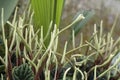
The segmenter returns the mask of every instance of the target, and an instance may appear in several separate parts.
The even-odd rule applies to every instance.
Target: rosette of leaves
[[[19,66],[14,68],[13,71],[13,80],[34,80],[34,74],[30,66],[26,63],[23,64]]]

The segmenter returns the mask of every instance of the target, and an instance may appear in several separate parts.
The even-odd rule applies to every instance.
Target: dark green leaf
[[[83,11],[79,12],[75,18],[76,20],[76,18],[79,14],[83,14],[85,18],[86,19],[84,19],[81,21],[75,24],[72,28],[72,30],[76,31],[75,32],[75,37],[81,29],[82,28],[86,25],[84,24],[87,24],[90,19],[94,16],[95,12],[93,11],[86,10],[88,11]]]
[[[14,68],[13,71],[13,79],[16,80],[34,80],[34,74],[29,65],[25,63],[26,64],[23,64],[19,66]]]

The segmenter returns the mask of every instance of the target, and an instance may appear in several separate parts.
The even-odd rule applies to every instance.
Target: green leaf
[[[30,67],[27,63],[25,63],[19,66],[14,68],[13,71],[13,80],[34,80],[34,74]]]
[[[56,12],[55,24],[57,24],[58,27],[60,24],[61,16],[64,4],[64,0],[55,0],[57,1],[57,5],[56,8],[57,6],[56,10],[55,14]]]
[[[51,21],[51,19],[54,23],[52,24],[57,24],[57,26],[59,26],[61,17],[62,10],[63,8],[64,0],[31,0],[32,8],[34,12],[35,16],[34,14],[34,22],[39,28],[41,25],[44,26],[45,29],[49,29],[46,27],[48,27]]]
[[[49,28],[50,23],[52,20],[54,25],[55,24],[59,27],[61,16],[62,11],[64,2],[64,0],[31,0],[31,5],[34,12],[34,21],[33,21],[35,26],[34,27],[36,32],[39,28],[40,29],[41,26],[43,26],[43,33],[44,37],[45,37]],[[49,42],[49,38],[48,38],[45,43],[48,43]],[[52,28],[53,30],[53,27]]]
[[[90,11],[89,10],[85,11],[82,11],[78,13],[76,17],[80,14],[84,14],[82,15],[86,18],[81,21],[75,24],[72,28],[73,31],[74,29],[75,33],[75,37],[81,29],[82,28],[88,23],[90,19],[94,16],[95,12],[94,11]],[[76,19],[76,18],[75,17],[75,19]]]
[[[5,24],[7,20],[8,20],[12,13],[14,9],[18,2],[18,0],[0,0],[0,27],[1,25],[1,16],[2,8],[4,8],[4,22]]]

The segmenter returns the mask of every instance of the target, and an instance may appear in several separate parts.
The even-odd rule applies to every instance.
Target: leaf
[[[46,27],[48,27],[52,19],[53,22],[56,22],[52,24],[57,24],[59,26],[60,21],[61,17],[62,10],[63,8],[64,0],[31,0],[32,8],[34,12],[35,16],[34,14],[34,22],[37,26],[41,27],[39,26],[43,26],[45,29],[49,29]]]
[[[18,2],[18,0],[0,0],[0,27],[1,25],[1,16],[2,8],[4,8],[4,23],[6,23],[6,22],[9,18],[14,10],[14,9]]]
[[[53,21],[53,25],[54,24],[58,25],[56,26],[59,27],[61,16],[62,11],[64,2],[64,0],[31,0],[31,5],[34,12],[34,21],[33,21],[35,26],[34,27],[34,28],[36,32],[39,28],[40,29],[41,26],[43,26],[43,33],[44,37],[45,37],[49,28],[50,22]],[[50,38],[48,36],[48,38],[45,43],[49,44],[48,43]],[[53,27],[52,28],[53,30]]]
[[[55,14],[56,13],[55,23],[55,25],[56,23],[59,28],[61,17],[61,16],[64,4],[64,0],[55,0],[57,1],[57,5],[56,8],[57,6],[56,10]]]
[[[13,80],[34,80],[34,74],[30,67],[27,63],[25,63],[19,66],[14,68],[13,71]]]
[[[83,14],[85,18],[86,19],[84,19],[81,21],[75,24],[72,28],[72,30],[76,31],[75,32],[75,37],[81,29],[82,28],[86,25],[84,24],[87,24],[92,17],[94,16],[95,12],[94,11],[90,11],[88,10],[86,11],[79,12],[75,18],[76,20],[76,18],[79,14]]]

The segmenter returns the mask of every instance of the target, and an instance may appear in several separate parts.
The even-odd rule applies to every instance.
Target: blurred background
[[[106,34],[110,30],[112,26],[116,16],[118,15],[117,25],[116,25],[113,35],[115,39],[119,36],[120,36],[120,21],[119,17],[120,11],[120,0],[65,0],[65,5],[63,11],[61,24],[60,29],[64,28],[64,27],[72,22],[74,17],[76,16],[76,14],[82,10],[94,10],[95,12],[95,14],[91,19],[80,31],[77,35],[76,38],[76,45],[79,44],[80,36],[81,33],[83,33],[83,36],[84,40],[88,40],[92,34],[93,33],[94,25],[95,23],[98,27],[100,25],[100,21],[103,20],[103,29]],[[22,14],[23,11],[28,2],[28,0],[19,0],[19,4],[18,4],[20,8],[19,10],[19,14]],[[70,31],[71,30],[69,30],[65,31],[62,35],[64,36],[60,36],[63,38],[60,38],[60,43],[65,43],[65,41],[69,39]],[[61,49],[63,46],[64,45],[61,45]]]
[[[103,20],[103,29],[104,33],[105,33],[109,32],[112,27],[114,21],[116,16],[118,15],[118,19],[117,22],[113,35],[115,39],[119,36],[120,36],[120,16],[119,18],[120,10],[120,0],[66,0],[63,12],[62,21],[62,26],[63,24],[62,28],[63,27],[67,25],[71,22],[72,22],[73,18],[77,13],[78,12],[80,12],[82,10],[94,10],[95,12],[95,14],[88,23],[84,26],[76,37],[76,45],[79,45],[80,35],[82,31],[84,40],[88,40],[92,34],[93,33],[94,25],[95,23],[98,27],[100,25],[100,21]],[[62,38],[61,43],[66,41],[68,38],[69,32],[70,34],[69,30],[65,32],[63,37],[65,38]]]

